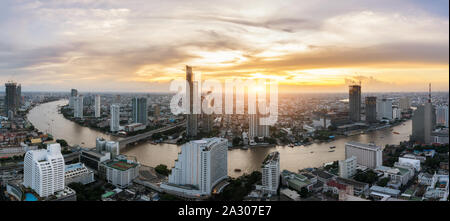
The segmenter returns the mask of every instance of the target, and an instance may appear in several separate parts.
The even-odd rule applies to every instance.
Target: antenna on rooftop
[[[431,83],[429,83],[429,96],[428,103],[431,103]]]

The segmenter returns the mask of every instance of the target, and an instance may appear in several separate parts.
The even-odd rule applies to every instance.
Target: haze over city
[[[279,80],[280,92],[347,92],[349,83],[361,81],[365,92],[398,91],[428,91],[427,83],[432,83],[434,91],[448,91],[449,75],[449,30],[448,1],[352,1],[338,2],[310,1],[306,2],[290,1],[162,1],[154,2],[133,0],[129,1],[86,0],[78,1],[17,1],[7,0],[0,3],[0,29],[9,31],[0,32],[0,81],[20,81],[25,91],[68,91],[71,87],[83,91],[109,92],[113,91],[134,92],[168,92],[169,81],[176,78],[184,79],[186,65],[192,65],[195,72],[201,72],[203,79],[213,78],[220,80],[232,78],[270,78]]]

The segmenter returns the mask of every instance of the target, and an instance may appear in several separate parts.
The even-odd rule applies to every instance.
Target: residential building
[[[445,127],[449,127],[449,112],[448,105],[441,105],[436,107],[436,125],[445,126]]]
[[[368,167],[373,169],[378,167],[382,165],[382,151],[381,147],[371,143],[367,144],[357,143],[359,142],[350,141],[345,144],[345,158],[347,159],[353,156],[357,157],[357,164]]]
[[[133,123],[140,123],[144,125],[147,125],[148,119],[148,113],[147,106],[148,108],[147,102],[147,98],[144,97],[138,98],[137,97],[132,99],[132,117]]]
[[[356,156],[352,156],[349,158],[344,160],[340,160],[339,163],[339,176],[343,178],[349,178],[353,177],[356,173],[357,160]]]
[[[116,132],[120,130],[120,106],[117,104],[112,104],[110,108],[111,109],[110,112],[111,117],[110,120],[110,131],[112,132]]]
[[[268,193],[273,195],[276,194],[279,186],[280,176],[280,156],[279,152],[275,151],[275,152],[270,153],[263,162],[262,169],[262,187],[264,192]]]
[[[392,99],[382,98],[384,99],[379,100],[377,104],[376,103],[377,109],[377,116],[378,120],[387,120],[392,121],[393,119],[393,112],[392,103],[393,103]]]
[[[101,99],[100,95],[96,95],[95,98],[95,108],[94,113],[95,111],[95,116],[96,118],[100,118],[101,116]]]
[[[57,143],[52,144],[48,144],[46,149],[32,150],[28,151],[25,155],[24,162],[24,181],[23,185],[32,189],[41,197],[47,197],[59,191],[64,190],[65,185],[64,174],[64,159],[61,153],[61,146]]]
[[[74,117],[77,118],[83,118],[83,108],[84,110],[83,96],[79,95],[81,96],[74,97]]]

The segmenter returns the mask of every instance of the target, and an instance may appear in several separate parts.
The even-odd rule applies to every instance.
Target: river
[[[295,147],[293,148],[285,146],[267,147],[259,147],[246,150],[240,149],[233,149],[228,151],[228,169],[230,177],[237,177],[245,173],[251,173],[252,171],[259,170],[262,162],[267,154],[274,151],[280,151],[280,165],[282,169],[286,169],[295,172],[302,168],[322,166],[325,163],[344,159],[345,143],[349,141],[356,141],[364,143],[372,142],[383,147],[387,144],[399,144],[401,141],[408,140],[411,133],[411,120],[397,126],[350,137],[340,138],[334,141],[326,143],[315,143],[308,146]],[[79,145],[87,147],[95,147],[95,141],[96,137],[102,137],[115,140],[117,139],[103,133],[77,124],[64,118],[58,111],[58,106],[67,104],[67,99],[53,102],[42,104],[34,108],[29,112],[28,117],[29,121],[40,131],[47,132],[53,135],[55,139],[64,139],[71,145]],[[180,150],[179,146],[171,144],[159,144],[155,145],[148,143],[143,143],[132,147],[129,147],[122,151],[122,154],[136,157],[140,163],[150,166],[155,166],[159,164],[165,164],[172,168]],[[336,146],[333,152],[328,152],[330,146]],[[238,167],[243,172],[234,172]]]

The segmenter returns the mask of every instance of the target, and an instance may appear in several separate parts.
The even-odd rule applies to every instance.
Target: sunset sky
[[[202,79],[251,78],[273,78],[278,80],[282,89],[297,92],[346,92],[349,82],[362,80],[363,92],[396,91],[426,91],[430,81],[435,91],[449,91],[449,0],[426,1],[416,0],[375,0],[371,1],[351,0],[342,1],[300,0],[291,1],[237,0],[181,0],[177,1],[167,0],[49,0],[45,1],[1,0],[0,5],[0,82],[3,88],[5,82],[11,80],[21,83],[23,91],[68,91],[73,88],[83,91],[167,92],[170,80],[185,77],[185,65],[194,66],[194,72],[202,72]]]

